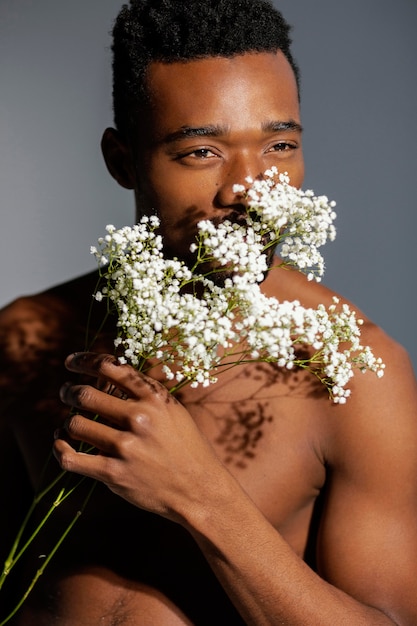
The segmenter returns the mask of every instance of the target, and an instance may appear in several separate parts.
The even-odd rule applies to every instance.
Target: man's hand
[[[63,402],[84,414],[99,415],[102,421],[87,418],[80,414],[72,415],[67,421],[63,430],[57,431],[54,446],[54,454],[63,469],[82,474],[101,481],[113,491],[135,505],[181,523],[187,519],[187,513],[199,506],[199,494],[204,494],[203,483],[212,483],[212,474],[218,472],[228,475],[187,411],[162,385],[138,372],[128,365],[121,365],[113,356],[88,353],[78,353],[68,357],[66,365],[69,370],[95,378],[95,386],[70,384],[64,385],[61,390],[61,398]],[[76,451],[68,442],[68,436],[72,442],[83,442],[96,448],[98,452],[92,454]]]

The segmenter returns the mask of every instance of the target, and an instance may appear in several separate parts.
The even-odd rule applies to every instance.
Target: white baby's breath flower
[[[287,175],[270,168],[261,180],[247,182],[252,186],[235,185],[233,190],[247,195],[248,213],[244,222],[239,224],[226,220],[217,225],[207,219],[199,223],[196,241],[189,246],[197,261],[191,270],[181,260],[164,258],[162,237],[158,234],[159,221],[156,216],[144,217],[135,226],[116,229],[112,224],[106,227],[107,234],[90,250],[99,263],[104,282],[94,295],[96,301],[108,300],[116,309],[119,334],[114,343],[121,360],[141,369],[149,359],[157,359],[167,380],[175,381],[174,389],[186,383],[206,386],[215,382],[222,363],[229,362],[239,345],[239,359],[251,359],[276,362],[279,367],[290,369],[296,366],[309,367],[328,388],[334,401],[343,405],[350,393],[346,386],[353,374],[353,367],[383,375],[384,365],[368,347],[360,347],[360,322],[347,305],[335,298],[329,307],[305,308],[297,301],[289,302],[267,297],[261,292],[259,285],[268,269],[267,249],[279,245],[284,265],[291,265],[306,273],[308,280],[319,280],[324,271],[324,262],[317,248],[335,237],[333,204],[324,196],[316,197],[312,191],[302,191],[291,186]],[[300,360],[299,351],[310,348],[311,356]],[[222,271],[225,277],[220,285],[213,278]]]

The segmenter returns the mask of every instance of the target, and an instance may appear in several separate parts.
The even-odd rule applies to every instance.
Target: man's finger
[[[117,456],[117,437],[123,437],[122,432],[115,429],[109,426],[96,421],[91,420],[80,415],[72,415],[66,422],[64,430],[72,441],[80,441],[96,448],[108,455]],[[56,439],[61,438],[59,430],[56,434]]]
[[[100,480],[105,483],[110,482],[110,469],[114,460],[101,454],[89,454],[81,452],[76,452],[64,439],[56,439],[53,445],[53,452],[55,457],[63,470],[83,475],[95,479]]]
[[[76,385],[69,383],[65,383],[60,390],[60,397],[63,403],[76,408],[81,411],[85,411],[95,415],[99,415],[113,424],[121,428],[125,428],[130,420],[130,413],[128,410],[128,401],[108,394],[88,385]],[[88,419],[87,422],[95,423]]]
[[[138,398],[145,393],[156,393],[161,392],[166,393],[164,387],[153,380],[142,374],[129,365],[121,364],[114,356],[107,354],[99,354],[88,352],[79,352],[68,356],[65,363],[66,367],[71,371],[88,375],[101,381],[108,380],[128,395],[133,395]]]

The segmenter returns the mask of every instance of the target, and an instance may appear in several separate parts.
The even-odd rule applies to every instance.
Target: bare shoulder
[[[82,334],[81,326],[85,327],[92,290],[92,277],[86,276],[55,287],[39,294],[19,298],[0,310],[0,386],[2,399],[15,394],[18,390],[31,385],[45,365],[55,367],[63,352],[82,348],[76,338]]]
[[[61,308],[59,301],[45,294],[19,298],[0,311],[0,331],[1,347],[11,362],[33,357],[35,351],[41,350],[46,344],[65,314],[65,309]]]
[[[334,435],[333,446],[339,460],[356,452],[354,457],[358,462],[361,457],[359,452],[366,442],[366,454],[368,461],[374,456],[374,468],[380,467],[380,463],[395,463],[398,468],[409,459],[417,467],[417,386],[414,371],[406,349],[391,338],[380,328],[369,321],[365,321],[361,333],[363,345],[369,345],[376,356],[380,356],[385,364],[385,372],[383,378],[378,378],[371,372],[362,373],[357,370],[350,384],[351,395],[347,403],[340,411],[341,419],[336,418],[336,423],[332,431]]]
[[[329,402],[321,405],[320,410],[326,423],[323,455],[328,463],[341,464],[345,458],[352,466],[360,460],[360,449],[364,449],[364,464],[372,453],[386,459],[395,455],[406,457],[410,454],[410,462],[417,462],[417,388],[415,375],[406,349],[389,336],[350,302],[323,285],[309,282],[301,273],[289,270],[272,271],[265,283],[264,292],[279,299],[299,300],[303,306],[316,307],[320,304],[327,306],[332,303],[334,295],[349,306],[363,322],[361,329],[361,344],[371,348],[376,357],[380,357],[385,364],[385,374],[381,379],[371,372],[362,373],[357,369],[348,386],[351,390],[351,394],[345,406],[336,406]],[[375,458],[375,467],[379,466]]]

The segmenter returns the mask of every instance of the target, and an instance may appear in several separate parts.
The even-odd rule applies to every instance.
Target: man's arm
[[[109,396],[91,387],[67,386],[62,393],[64,401],[81,409],[100,414],[117,428],[74,416],[68,423],[69,436],[99,447],[101,453],[94,457],[77,453],[61,438],[55,442],[55,453],[63,468],[97,478],[130,502],[180,523],[194,536],[220,581],[248,624],[264,625],[287,624],[411,625],[417,623],[417,602],[414,593],[417,570],[416,496],[417,456],[416,392],[414,378],[402,364],[403,352],[395,349],[401,376],[387,372],[386,380],[371,382],[359,374],[354,393],[367,401],[349,399],[350,406],[333,416],[332,420],[351,420],[352,425],[335,430],[329,443],[330,487],[320,534],[318,559],[321,577],[308,567],[264,517],[230,474],[221,464],[185,409],[154,381],[144,378],[127,366],[116,365],[111,358],[78,355],[69,359],[69,368],[110,381],[130,397],[127,401]],[[343,439],[348,443],[343,453]]]
[[[211,533],[203,537],[195,536],[220,577],[228,570],[236,581],[228,591],[238,607],[243,597],[241,590],[236,596],[236,589],[247,587],[246,604],[241,611],[249,624],[387,624],[412,625],[417,623],[416,577],[417,573],[417,448],[416,383],[406,352],[389,342],[385,347],[385,358],[389,365],[386,377],[381,382],[371,376],[357,375],[355,394],[342,409],[338,407],[331,418],[335,428],[329,437],[327,463],[329,476],[317,548],[319,578],[295,557],[278,534],[260,532],[262,524],[255,516],[237,508],[233,502],[221,504],[220,520],[206,520]],[[225,552],[215,552],[219,545],[226,546]],[[218,536],[212,534],[224,524]],[[376,348],[378,355],[383,349],[382,345]],[[239,556],[239,545],[244,555]]]
[[[375,346],[377,354],[383,354],[387,367],[386,375],[380,382],[371,376],[356,376],[355,393],[337,419],[337,424],[331,444],[329,492],[322,522],[319,540],[319,571],[325,578],[365,603],[381,607],[401,624],[417,624],[415,590],[417,551],[416,514],[417,506],[417,398],[415,378],[407,355],[404,350],[390,341],[380,342],[380,331],[373,330],[366,341]]]

